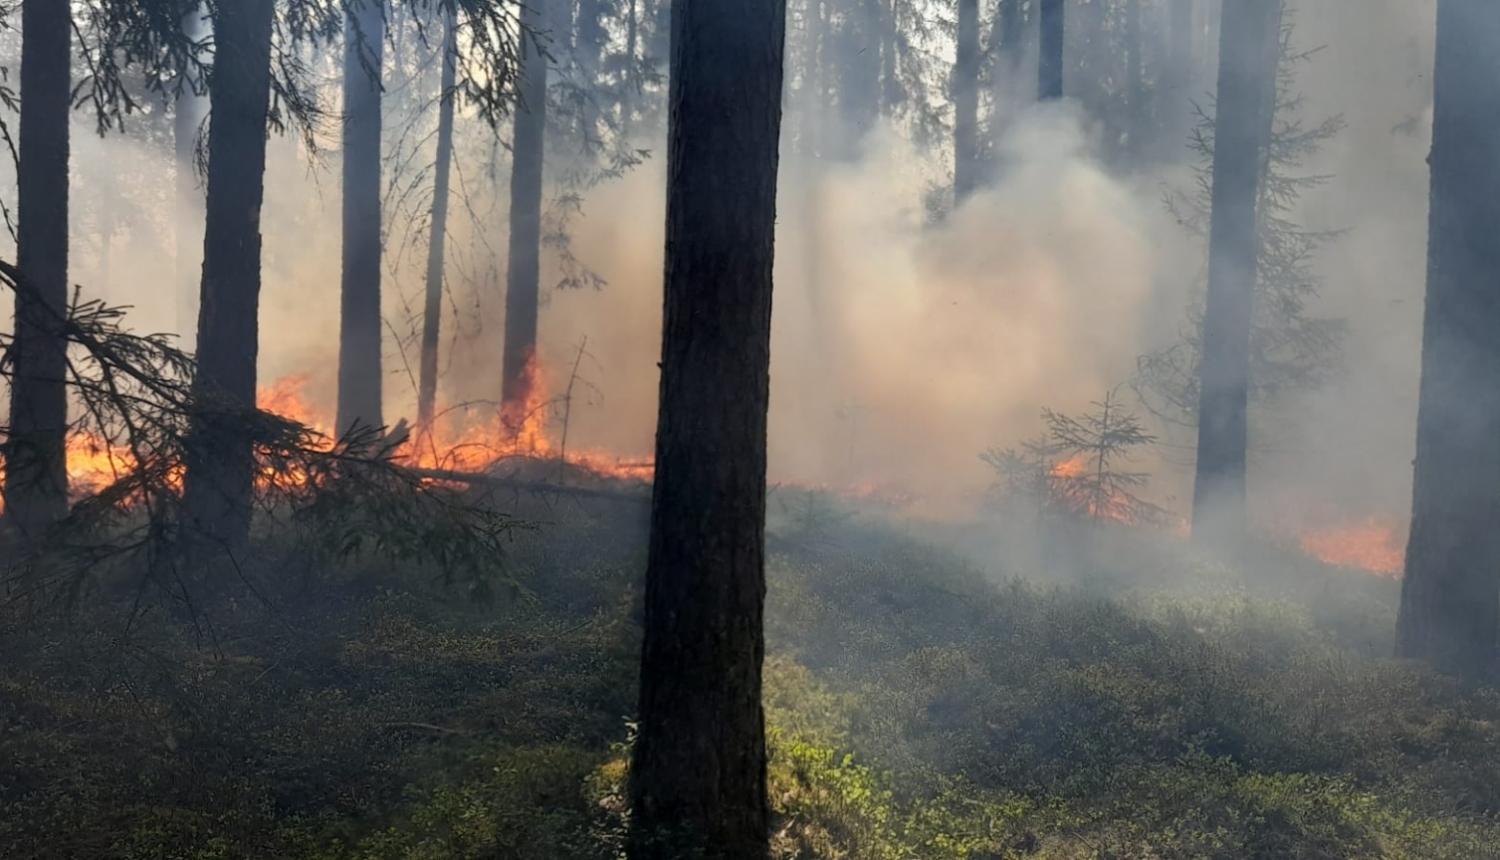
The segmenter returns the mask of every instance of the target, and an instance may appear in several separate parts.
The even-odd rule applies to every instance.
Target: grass
[[[1272,546],[1244,572],[1188,558],[1179,546],[1133,534],[1067,533],[1047,586],[992,578],[957,555],[854,517],[775,522],[769,576],[767,691],[776,858],[1133,858],[1500,858],[1500,697],[1388,660],[1396,585],[1358,573],[1330,570]],[[0,856],[31,858],[277,858],[388,860],[617,857],[620,841],[638,631],[641,524],[602,508],[553,510],[549,526],[517,536],[509,562],[526,593],[490,606],[474,605],[413,571],[364,567],[284,584],[270,594],[273,610],[241,597],[206,608],[198,626],[152,610],[126,628],[120,606],[89,603],[68,624],[7,617],[0,652]]]

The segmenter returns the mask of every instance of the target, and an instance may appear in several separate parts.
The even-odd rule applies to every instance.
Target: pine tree
[[[7,520],[25,537],[36,538],[67,513],[66,435],[68,427],[66,343],[61,332],[68,305],[69,215],[69,111],[71,104],[71,6],[68,0],[30,0],[22,5],[22,35],[19,145],[17,170],[17,266],[24,285],[16,294],[16,330],[9,357],[12,366],[9,428],[5,444],[5,496]]]
[[[762,692],[766,449],[773,258],[785,29],[785,0],[677,0],[673,8],[664,325],[654,487],[647,568],[637,736],[631,768],[631,860],[764,860],[768,853],[767,762]]]
[[[1423,334],[1412,518],[1397,630],[1397,655],[1426,661],[1447,672],[1477,677],[1494,672],[1500,639],[1500,397],[1500,242],[1495,241],[1500,219],[1500,125],[1500,52],[1500,6],[1486,0],[1439,0],[1434,88],[1427,288]]]

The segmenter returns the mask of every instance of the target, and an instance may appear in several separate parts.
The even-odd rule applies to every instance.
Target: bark
[[[66,435],[67,427],[66,343],[61,330],[68,303],[67,279],[69,223],[68,200],[71,17],[68,0],[28,0],[22,7],[19,155],[17,178],[17,266],[23,282],[16,294],[9,434],[5,447],[5,500],[7,517],[22,536],[37,537],[67,513]]]
[[[1281,0],[1226,0],[1221,40],[1212,176],[1208,291],[1204,317],[1192,534],[1197,541],[1237,543],[1245,529],[1247,423],[1251,318],[1257,273],[1258,238],[1256,213],[1267,131],[1267,92],[1274,93],[1275,51],[1273,47],[1281,13]]]
[[[1064,49],[1065,35],[1064,0],[1038,0],[1040,53],[1039,58],[1039,99],[1044,101],[1061,99],[1064,94]]]
[[[962,204],[979,185],[978,141],[978,96],[980,63],[978,0],[958,0],[956,58],[951,86],[955,110],[954,136],[955,176],[954,182],[955,205]]]
[[[547,60],[528,39],[523,49],[519,100],[514,119],[509,248],[502,380],[502,414],[513,429],[518,429],[533,383],[538,321],[544,132],[546,122]],[[544,26],[545,18],[541,0],[526,4],[522,18],[538,31]]]
[[[1493,155],[1500,146],[1500,53],[1500,7],[1487,0],[1439,0],[1438,13],[1432,139],[1428,263],[1411,529],[1398,625],[1397,655],[1424,660],[1449,673],[1476,676],[1493,672],[1500,633],[1500,405],[1500,241],[1500,166]]]
[[[453,143],[454,99],[456,71],[456,22],[450,13],[446,19],[436,160],[434,171],[434,190],[427,264],[425,298],[419,372],[418,429],[424,432],[430,431],[435,409],[447,216],[449,204],[449,189]]]
[[[205,537],[231,549],[242,545],[249,533],[253,496],[254,456],[241,414],[255,405],[261,251],[260,212],[263,199],[274,0],[244,0],[219,4],[214,24],[216,55],[210,79],[211,113],[203,269],[198,330],[198,366],[194,386],[198,403],[188,448],[183,502],[194,526]]]
[[[342,252],[341,317],[336,427],[341,434],[355,427],[376,428],[383,426],[382,401],[381,238],[381,84],[384,49],[384,23],[382,7],[376,0],[362,0],[346,12],[343,73]]]
[[[637,739],[631,769],[631,860],[764,860],[769,850],[765,738],[762,705],[765,478],[774,228],[785,21],[785,0],[678,0],[673,11],[664,322],[655,475],[647,572]]]
[[[205,100],[194,92],[192,81],[184,81],[173,102],[175,201],[174,205],[175,269],[177,289],[177,330],[185,349],[191,349],[196,338],[198,295],[201,281],[202,221],[202,191],[198,182],[197,146],[199,130],[205,114]],[[184,15],[182,26],[185,35],[194,40],[204,39],[206,10],[199,5]]]

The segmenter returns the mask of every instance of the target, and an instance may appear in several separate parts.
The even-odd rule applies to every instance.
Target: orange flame
[[[1307,554],[1329,565],[1357,568],[1385,576],[1399,577],[1403,573],[1405,558],[1405,540],[1399,523],[1390,518],[1369,517],[1358,522],[1334,526],[1303,534],[1300,538],[1300,545]]]

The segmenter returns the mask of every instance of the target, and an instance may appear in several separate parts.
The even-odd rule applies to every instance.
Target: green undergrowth
[[[769,571],[767,693],[775,858],[1064,858],[1080,860],[1171,858],[1500,858],[1500,698],[1385,659],[1396,593],[1391,583],[1319,567],[1271,548],[1251,575],[1185,559],[1179,549],[1078,537],[1068,564],[1080,573],[1069,586],[995,581],[952,553],[855,519],[824,518],[816,529],[776,522]],[[515,598],[477,606],[410,570],[350,569],[253,599],[244,595],[184,613],[149,606],[132,617],[116,603],[84,604],[65,623],[7,614],[0,642],[0,856],[22,858],[299,858],[303,860],[477,860],[484,858],[617,858],[626,822],[624,797],[639,629],[640,524],[602,511],[557,510],[542,528],[518,536],[505,563],[523,588]]]

